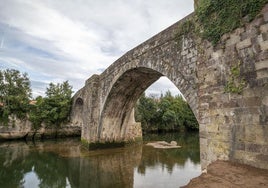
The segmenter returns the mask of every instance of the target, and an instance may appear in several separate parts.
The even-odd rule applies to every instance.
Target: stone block
[[[263,34],[259,34],[255,39],[257,43],[259,43],[265,41],[264,38]]]
[[[257,28],[264,24],[264,17],[259,17],[261,18],[257,18],[250,23],[250,26],[254,28]]]
[[[264,51],[259,52],[256,57],[257,57],[256,60],[256,61],[260,61],[267,60],[268,58],[268,50],[264,50]]]
[[[245,146],[245,151],[255,153],[260,153],[261,151],[262,146],[258,144],[252,143],[247,143]]]
[[[255,97],[250,97],[244,98],[237,100],[237,102],[240,108],[241,107],[253,107],[257,106],[257,107],[261,105],[261,98],[257,96],[253,96]]]
[[[236,140],[234,141],[244,142],[245,140],[245,125],[236,125],[235,128],[235,132],[234,132]]]
[[[266,22],[267,24],[268,20],[268,12],[264,12],[266,13],[263,13],[263,18],[265,23]]]
[[[244,161],[245,151],[241,150],[236,150],[234,153],[233,159],[241,161]]]
[[[252,125],[246,125],[245,128],[245,141],[248,142],[252,142],[252,143],[256,142],[256,130],[254,126]]]
[[[259,70],[257,72],[257,79],[268,78],[268,68],[263,69]]]
[[[243,142],[236,141],[235,146],[235,150],[240,150],[244,151],[245,149],[245,143]]]
[[[207,132],[210,133],[218,133],[219,131],[219,125],[217,124],[216,123],[217,122],[212,122],[216,124],[212,124],[207,124]]]
[[[260,42],[260,44],[259,44],[262,51],[264,51],[268,49],[268,41],[262,41],[264,42]]]
[[[226,47],[231,46],[239,42],[240,42],[240,35],[232,34],[231,34],[229,39],[227,40],[226,41]]]
[[[223,42],[230,38],[230,33],[225,33],[221,38],[222,43]]]
[[[218,50],[213,52],[211,55],[212,58],[217,60],[218,59],[223,55],[223,50],[221,49]]]
[[[261,94],[260,95],[261,91],[257,89],[253,90],[251,89],[253,88],[245,88],[243,91],[243,97],[247,97],[245,98],[251,97],[260,96]]]
[[[235,29],[234,34],[235,36],[239,36],[241,33],[245,32],[245,28],[244,27],[240,27],[240,28]]]
[[[268,155],[262,154],[260,154],[256,156],[257,159],[261,161],[266,163],[267,166],[268,164]]]
[[[267,106],[268,106],[268,96],[264,96],[262,100],[262,105]]]
[[[267,24],[261,25],[260,28],[260,32],[263,33],[268,32],[268,22]]]
[[[268,145],[263,145],[262,144],[260,153],[266,155],[268,155]]]
[[[264,60],[266,61],[260,61],[255,63],[255,66],[256,70],[259,70],[263,69],[268,68],[268,60]]]
[[[236,44],[236,48],[239,50],[249,47],[252,45],[251,39],[249,38],[247,39],[246,39]]]

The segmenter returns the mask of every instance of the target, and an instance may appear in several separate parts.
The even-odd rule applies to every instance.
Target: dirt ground
[[[268,188],[268,170],[263,170],[252,167],[247,165],[243,165],[229,162],[221,161],[217,161],[208,166],[208,170],[206,174],[204,173],[198,177],[191,180],[189,184],[183,187],[186,188],[242,188]]]

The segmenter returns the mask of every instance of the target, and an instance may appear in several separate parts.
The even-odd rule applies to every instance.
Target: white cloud
[[[162,93],[163,95],[168,91],[170,91],[172,95],[176,95],[181,94],[178,88],[166,77],[161,77],[158,81],[152,84],[145,92],[147,96],[154,95],[159,97]]]
[[[0,51],[0,68],[15,68],[29,73],[30,77],[35,83],[32,90],[39,90],[35,93],[41,93],[42,89],[37,87],[37,83],[46,83],[58,81],[69,80],[76,90],[83,86],[85,80],[93,74],[98,74],[126,52],[137,45],[148,39],[193,11],[193,1],[171,0],[127,0],[129,1],[121,0],[82,0],[78,1],[68,0],[0,0],[0,38],[4,39],[4,43]],[[158,84],[158,87],[165,87],[171,90],[169,85],[163,84]]]

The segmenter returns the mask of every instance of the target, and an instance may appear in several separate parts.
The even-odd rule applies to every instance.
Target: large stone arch
[[[109,67],[100,75],[95,75],[86,81],[85,87],[76,94],[74,98],[82,98],[85,102],[82,118],[83,120],[82,137],[91,143],[98,142],[114,142],[131,140],[141,136],[141,131],[136,135],[134,133],[138,126],[134,119],[134,115],[132,110],[139,97],[144,91],[149,86],[162,76],[167,76],[184,95],[197,118],[198,118],[197,76],[196,67],[197,51],[195,47],[195,43],[193,38],[187,37],[183,38],[182,43],[177,41],[176,34],[178,26],[187,19],[191,18],[191,14],[190,16],[166,29],[166,30],[128,52]],[[92,116],[88,119],[88,113]],[[79,122],[78,116],[75,121]]]
[[[135,67],[128,70],[124,70],[122,74],[114,79],[111,83],[109,91],[106,98],[104,99],[102,111],[100,115],[100,126],[98,130],[98,136],[99,140],[106,141],[113,141],[134,139],[134,136],[129,129],[135,126],[136,122],[135,122],[133,109],[138,99],[141,95],[148,87],[162,76],[165,76],[171,80],[173,77],[177,77],[174,81],[180,80],[180,82],[172,82],[179,88],[187,89],[190,94],[185,97],[191,102],[190,106],[194,109],[194,107],[198,105],[197,103],[198,99],[193,97],[197,95],[196,90],[192,90],[187,87],[189,81],[184,78],[179,78],[183,75],[177,75],[175,70],[164,70],[162,73],[158,71],[163,71],[159,66],[159,65],[155,67],[149,66],[146,67],[142,65],[136,64]],[[192,71],[189,72],[195,72],[195,66],[192,66]],[[168,64],[168,60],[164,63]],[[194,114],[197,114],[196,110]],[[111,137],[107,136],[111,134]]]
[[[118,142],[128,142],[142,135],[138,130],[138,124],[134,122],[133,115],[130,110],[142,91],[161,76],[167,76],[183,94],[194,113],[199,123],[200,153],[202,168],[206,168],[208,164],[216,160],[232,160],[262,168],[268,169],[268,73],[268,17],[268,6],[267,4],[258,17],[244,26],[224,35],[221,39],[219,45],[214,47],[207,41],[203,41],[191,35],[176,37],[178,30],[186,20],[191,19],[193,15],[190,15],[128,52],[110,66],[101,75],[94,75],[87,80],[84,87],[73,96],[74,101],[80,97],[84,104],[77,108],[73,102],[73,109],[71,115],[71,122],[82,126],[81,140],[88,145],[97,143]],[[228,92],[228,87],[238,87],[245,85],[239,93]],[[233,69],[237,70],[235,75]]]

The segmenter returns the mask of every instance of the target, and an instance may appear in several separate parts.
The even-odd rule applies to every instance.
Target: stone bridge
[[[148,87],[162,76],[166,76],[174,83],[184,96],[194,113],[199,123],[200,133],[200,151],[202,168],[206,168],[209,163],[218,159],[223,160],[230,160],[262,168],[268,169],[268,5],[263,10],[261,15],[245,26],[223,36],[218,46],[214,47],[207,41],[202,41],[195,35],[184,35],[179,40],[176,34],[184,22],[193,18],[193,14],[176,23],[160,33],[128,52],[115,62],[100,75],[94,75],[85,82],[85,86],[74,95],[71,117],[72,124],[82,125],[82,141],[89,145],[99,143],[120,143],[131,142],[142,138],[141,125],[135,122],[133,109],[140,96]],[[227,92],[225,87],[232,82],[235,88],[243,81],[243,89],[240,94]],[[238,77],[232,74],[235,68],[239,73]]]

